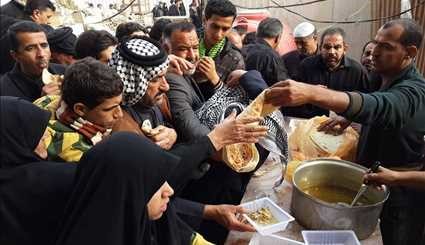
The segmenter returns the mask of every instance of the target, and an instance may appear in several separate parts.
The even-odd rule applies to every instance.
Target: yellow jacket
[[[44,141],[46,145],[49,160],[55,161],[78,162],[84,153],[93,146],[85,137],[73,129],[57,120],[56,115],[56,111],[59,107],[61,99],[59,95],[49,95],[40,98],[33,102],[36,105],[41,108],[51,112],[51,117],[47,129],[49,133],[48,138]]]

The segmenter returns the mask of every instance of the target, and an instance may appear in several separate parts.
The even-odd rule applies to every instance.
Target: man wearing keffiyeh
[[[162,148],[168,150],[173,146],[177,138],[177,134],[175,130],[168,125],[171,118],[169,110],[168,101],[164,93],[169,90],[169,86],[165,78],[165,74],[167,70],[169,62],[168,56],[158,43],[149,38],[137,36],[119,45],[112,55],[109,65],[113,68],[121,78],[124,84],[123,99],[124,118],[114,127],[113,131],[132,131],[139,134],[144,134]],[[153,129],[148,132],[142,132],[142,125],[148,125]]]

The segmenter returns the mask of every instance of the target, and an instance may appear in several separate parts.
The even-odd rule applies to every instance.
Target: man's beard
[[[156,105],[161,105],[164,93],[162,92],[160,92],[152,98],[149,98],[146,93],[140,102],[137,103],[144,107],[152,107]]]
[[[151,106],[158,105],[156,106],[160,106],[162,105],[165,94],[166,93],[161,92],[157,94],[154,98],[152,102],[153,102],[153,105]]]
[[[341,63],[343,56],[338,60],[338,57],[331,57],[327,56],[325,62],[326,60],[326,64],[329,69],[334,69],[338,67]]]

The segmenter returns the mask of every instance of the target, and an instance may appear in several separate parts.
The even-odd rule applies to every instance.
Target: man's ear
[[[166,39],[164,39],[162,43],[162,46],[167,53],[167,54],[171,54],[170,40]]]
[[[31,20],[32,19],[35,23],[37,19],[38,21],[41,11],[39,9],[35,9],[30,16]]]
[[[202,18],[202,22],[204,27],[205,28],[207,20],[205,16],[205,14]]]
[[[274,39],[275,43],[276,49],[279,45],[280,41],[282,37],[282,34],[278,35],[280,36],[275,37],[275,41]]]
[[[344,52],[347,52],[349,50],[349,46],[345,41],[344,43]]]
[[[416,46],[412,45],[406,47],[407,56],[412,59],[416,57],[418,53],[418,50]]]
[[[9,51],[9,52],[13,59],[17,62],[18,61],[17,56],[17,55],[16,51],[12,50]]]
[[[74,112],[81,117],[85,117],[84,116],[88,111],[89,110],[87,106],[86,106],[82,103],[76,103],[75,105],[74,103],[73,110]]]

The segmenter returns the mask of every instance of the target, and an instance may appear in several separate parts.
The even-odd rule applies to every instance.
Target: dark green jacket
[[[399,76],[395,78],[393,82],[377,91],[369,94],[352,92],[348,93],[350,97],[350,104],[346,112],[341,114],[351,120],[362,124],[363,126],[358,148],[357,158],[357,162],[366,166],[370,166],[375,161],[379,160],[386,167],[404,166],[422,161],[424,157],[425,111],[425,79],[416,69],[412,64],[401,72]]]

